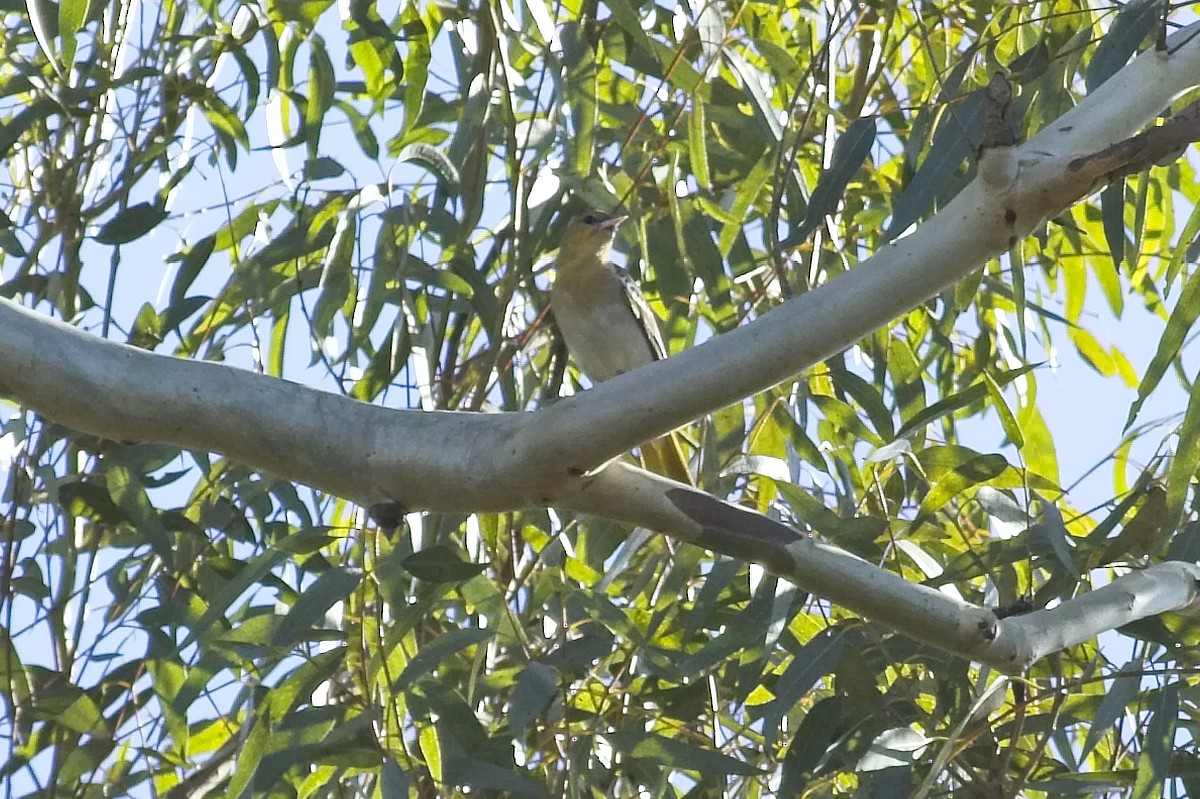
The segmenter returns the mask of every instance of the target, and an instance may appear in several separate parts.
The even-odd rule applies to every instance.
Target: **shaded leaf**
[[[748,776],[754,776],[762,773],[759,769],[746,762],[715,751],[674,739],[637,730],[606,732],[604,738],[616,749],[638,760],[643,760],[659,765],[709,775],[714,774]]]
[[[462,582],[480,574],[487,567],[487,563],[478,563],[462,560],[454,549],[444,545],[436,545],[417,552],[403,559],[401,563],[406,570],[419,579],[429,582]]]
[[[496,635],[496,631],[472,628],[464,628],[450,631],[438,637],[421,648],[420,652],[410,659],[402,672],[397,678],[394,685],[394,690],[404,690],[420,678],[426,676],[445,660],[461,650],[488,641]]]
[[[1164,783],[1171,772],[1171,760],[1174,747],[1179,708],[1179,691],[1177,683],[1170,683],[1159,690],[1150,707],[1150,719],[1146,728],[1142,746],[1137,759],[1137,769],[1131,796],[1135,799],[1156,799],[1164,795],[1165,789]]]
[[[99,243],[109,245],[119,245],[135,240],[148,233],[166,219],[168,214],[165,208],[156,203],[145,202],[129,206],[103,225],[94,237]]]
[[[361,576],[343,567],[335,567],[322,573],[313,584],[302,589],[297,600],[276,627],[272,639],[273,645],[288,645],[297,640],[302,640],[306,632],[325,619],[327,612],[337,603],[345,600],[360,583]]]
[[[983,119],[986,99],[984,91],[978,90],[947,106],[940,120],[928,153],[910,182],[893,205],[892,219],[884,234],[885,242],[894,239],[927,214],[953,178],[978,141]]]
[[[531,661],[522,671],[512,695],[508,713],[509,723],[518,739],[523,738],[531,721],[541,715],[560,691],[557,676],[553,669],[541,663]]]
[[[1090,93],[1120,70],[1154,29],[1161,16],[1161,4],[1156,0],[1131,0],[1120,7],[1107,32],[1096,48],[1088,65],[1085,75],[1085,84]]]
[[[850,182],[869,156],[875,140],[876,128],[876,117],[870,116],[854,120],[835,144],[829,169],[823,171],[815,189],[810,197],[805,219],[780,246],[795,246],[806,240],[822,223],[825,217],[844,194]]]

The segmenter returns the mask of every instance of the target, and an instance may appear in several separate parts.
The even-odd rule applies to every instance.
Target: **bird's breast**
[[[578,367],[594,382],[606,380],[655,360],[655,356],[640,322],[631,309],[624,284],[615,270],[609,268],[559,275],[552,291],[551,302],[557,324]]]

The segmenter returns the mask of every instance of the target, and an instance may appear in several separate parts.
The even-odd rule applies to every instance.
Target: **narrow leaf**
[[[694,175],[701,187],[707,189],[711,182],[709,172],[708,155],[705,136],[705,114],[703,102],[698,98],[694,98],[691,112],[688,116],[688,137],[690,164]]]
[[[453,630],[442,635],[423,647],[418,654],[411,658],[395,682],[394,689],[398,691],[404,690],[420,677],[424,676],[445,660],[461,650],[487,641],[496,635],[497,631],[493,629],[464,628]]]
[[[1178,432],[1179,441],[1175,455],[1171,462],[1168,473],[1167,490],[1167,508],[1163,524],[1169,529],[1175,529],[1179,526],[1188,492],[1192,481],[1200,467],[1200,379],[1196,379],[1191,386],[1188,405]]]
[[[989,389],[983,380],[978,380],[966,389],[943,399],[923,409],[902,425],[895,435],[900,438],[940,418],[951,414],[974,403],[982,401],[988,394]],[[1027,364],[1016,369],[999,373],[993,378],[998,387],[1004,386],[1035,368],[1040,364]]]
[[[120,245],[139,238],[152,230],[169,216],[166,209],[157,203],[144,202],[127,207],[102,226],[95,237],[97,242],[108,245]]]
[[[1009,407],[1000,387],[990,374],[984,373],[983,378],[994,408],[1000,418],[1001,423],[1006,435],[1018,450],[1024,448],[1024,437],[1014,415]]]
[[[272,637],[272,643],[276,645],[289,645],[324,619],[327,612],[336,603],[346,599],[359,584],[361,576],[343,567],[336,567],[323,572],[313,584],[302,589],[296,602],[277,626]]]
[[[755,117],[769,136],[771,141],[780,142],[783,136],[783,128],[778,115],[778,111],[772,103],[769,93],[770,84],[765,74],[753,66],[734,50],[727,50],[723,53],[731,69],[738,77],[744,91],[751,101],[751,105],[755,112]]]
[[[938,197],[952,180],[965,159],[970,155],[973,141],[977,141],[983,118],[985,96],[982,91],[977,91],[946,108],[928,152],[909,184],[893,205],[893,218],[884,235],[885,240],[892,240],[925,215],[934,205]]]
[[[762,773],[758,768],[746,762],[712,750],[703,748],[678,740],[637,730],[606,733],[604,737],[617,750],[625,752],[634,758],[663,766],[691,771],[707,775],[719,774],[724,775],[756,776]]]
[[[74,62],[74,58],[77,45],[76,36],[82,29],[88,18],[91,4],[90,0],[60,0],[58,12],[59,33],[63,66],[69,69]]]
[[[459,171],[451,161],[439,150],[431,145],[419,142],[406,145],[397,155],[397,162],[404,162],[409,161],[421,164],[431,170],[440,180],[448,192],[457,193],[460,180]]]
[[[1117,721],[1124,715],[1126,707],[1136,697],[1140,679],[1135,665],[1135,671],[1131,673],[1121,672],[1115,675],[1111,687],[1106,691],[1093,717],[1090,721],[1087,735],[1079,757],[1080,762],[1084,762],[1105,733],[1114,729]]]
[[[1096,48],[1088,65],[1085,78],[1085,85],[1090,93],[1122,68],[1137,50],[1150,32],[1155,28],[1161,13],[1161,0],[1132,0],[1120,8],[1107,33]]]
[[[430,582],[462,582],[482,572],[486,567],[487,563],[475,563],[461,559],[455,550],[445,545],[436,545],[417,552],[405,558],[401,563],[406,570],[419,579]]]
[[[1137,396],[1131,407],[1126,420],[1125,429],[1129,429],[1149,394],[1155,389],[1178,354],[1188,333],[1200,312],[1200,270],[1196,270],[1188,280],[1167,322],[1166,328],[1161,337],[1155,354],[1146,370],[1138,389]]]
[[[1156,799],[1166,795],[1165,782],[1171,771],[1171,762],[1179,711],[1179,683],[1170,682],[1161,689],[1151,708],[1151,715],[1137,760],[1137,770],[1130,799]]]
[[[806,214],[802,223],[780,246],[795,246],[806,240],[845,193],[847,186],[869,156],[875,140],[876,122],[873,116],[856,119],[835,144],[830,167],[822,173],[810,198]]]
[[[1124,219],[1124,179],[1119,179],[1103,190],[1100,196],[1102,225],[1112,260],[1114,269],[1119,270],[1124,260],[1126,243]]]
[[[518,739],[523,737],[531,721],[539,716],[549,705],[559,691],[558,680],[555,670],[549,666],[535,661],[528,664],[522,671],[511,697],[508,716],[510,725]]]

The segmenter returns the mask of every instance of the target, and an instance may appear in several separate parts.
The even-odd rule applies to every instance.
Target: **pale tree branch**
[[[1042,614],[1007,619],[896,576],[763,517],[612,459],[642,442],[795,376],[952,285],[1112,178],[1159,160],[1195,136],[1194,108],[1158,133],[1135,134],[1181,92],[1200,83],[1199,23],[1174,35],[1167,51],[1146,51],[1067,114],[1021,146],[999,143],[983,150],[978,177],[932,218],[858,266],[748,324],[671,358],[648,365],[533,413],[480,414],[386,409],[222,365],[175,359],[102,340],[4,301],[0,303],[0,392],[69,427],[119,441],[150,441],[212,451],[365,504],[396,503],[408,510],[488,512],[552,505],[644,526],[728,554],[754,561],[811,591],[920,639],[1012,672],[1073,639],[1076,633],[1051,633],[1039,622],[1080,621],[1079,606],[1111,625],[1192,602],[1196,573],[1176,563],[1159,567],[1166,589],[1149,577],[1128,579]],[[1154,600],[1140,594],[1149,579]]]
[[[988,148],[983,154],[978,176],[934,217],[847,272],[740,327],[672,357],[616,377],[575,398],[557,403],[542,412],[544,425],[536,434],[572,442],[579,463],[595,465],[705,414],[780,383],[852,345],[878,327],[930,299],[1040,228],[1045,222],[1098,188],[1105,175],[1116,173],[1122,165],[1116,157],[1088,158],[1134,134],[1165,108],[1174,96],[1200,83],[1200,27],[1200,22],[1175,34],[1171,42],[1185,42],[1173,55],[1147,50],[1068,113],[1021,146]],[[1131,168],[1177,149],[1179,136],[1140,142],[1126,151]]]
[[[692,541],[707,548],[755,562],[804,589],[902,633],[1009,674],[1019,674],[1042,657],[1083,642],[1098,634],[1171,609],[1193,613],[1200,609],[1200,565],[1174,561],[1127,573],[1103,587],[1063,602],[1054,608],[1001,618],[995,610],[967,604],[956,594],[917,584],[746,509],[735,507],[690,488],[668,488],[666,498],[691,522],[701,527]]]

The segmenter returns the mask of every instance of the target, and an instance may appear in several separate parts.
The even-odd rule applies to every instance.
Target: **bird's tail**
[[[650,442],[641,445],[642,459],[646,469],[687,485],[696,485],[691,473],[683,446],[678,433],[673,433]]]

